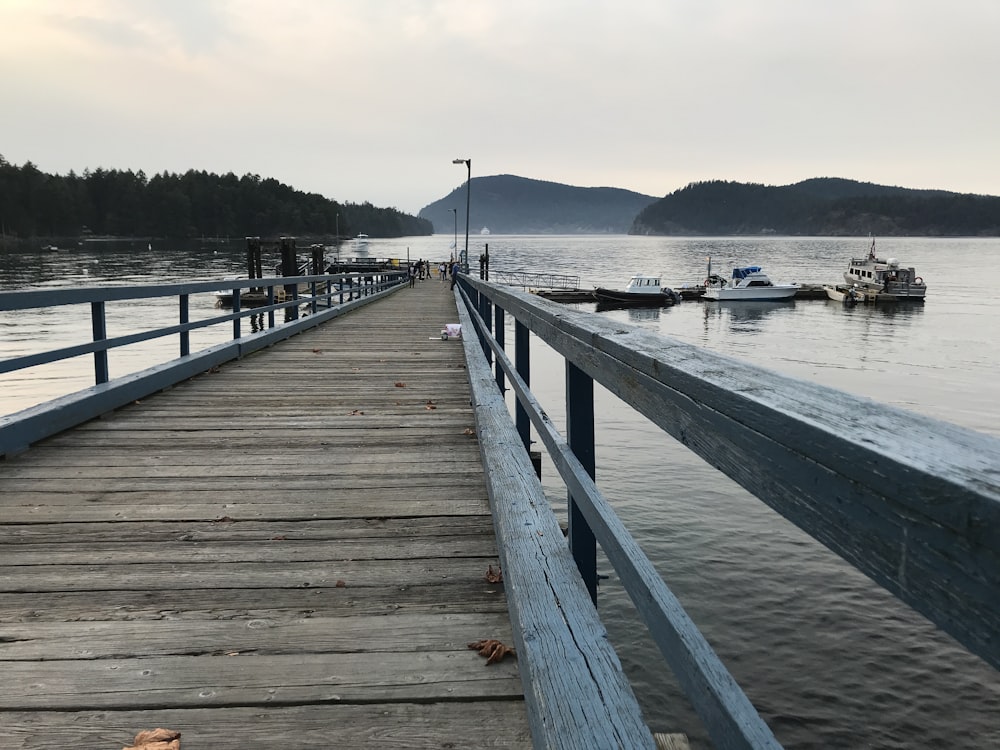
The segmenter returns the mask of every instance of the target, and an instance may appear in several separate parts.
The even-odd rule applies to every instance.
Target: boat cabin
[[[765,274],[760,266],[746,266],[744,267],[734,267],[732,274],[733,286],[748,287],[769,287],[774,285],[769,277]]]
[[[635,293],[646,294],[657,293],[661,291],[661,279],[658,277],[638,274],[631,277],[626,288],[626,293]]]
[[[852,258],[848,273],[860,281],[875,285],[882,285],[887,281],[891,281],[909,284],[918,283],[914,267],[900,267],[898,262],[895,258],[891,258],[886,261],[880,259]]]

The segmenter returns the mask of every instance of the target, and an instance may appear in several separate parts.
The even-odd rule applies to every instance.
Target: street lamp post
[[[448,210],[453,213],[454,219],[454,239],[452,247],[456,253],[458,252],[457,239],[457,208],[452,208]],[[451,257],[454,259],[454,256]]]
[[[460,164],[464,163],[467,167],[468,172],[467,181],[467,205],[466,218],[465,247],[461,257],[461,266],[464,273],[469,273],[468,256],[469,229],[471,198],[471,159],[463,159],[459,158],[453,160],[453,164]]]

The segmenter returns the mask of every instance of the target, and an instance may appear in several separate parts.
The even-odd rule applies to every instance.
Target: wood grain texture
[[[925,616],[995,667],[1000,667],[1000,439],[786,376],[627,325],[572,310],[511,289],[490,287],[473,280],[535,334],[629,405]]]
[[[512,641],[504,587],[485,581],[486,568],[499,562],[476,434],[462,346],[436,338],[442,324],[456,319],[454,296],[445,287],[427,284],[405,289],[265,350],[250,354],[48,439],[0,463],[0,743],[3,748],[122,747],[138,730],[167,725],[182,732],[184,748],[531,746],[517,659],[490,665],[466,644],[486,638]]]
[[[574,561],[495,382],[494,375],[478,347],[478,341],[467,335],[464,340],[478,431],[505,576],[504,581],[510,597],[515,642],[521,659],[522,677],[535,746],[550,748],[609,747],[653,748],[655,743]],[[463,310],[459,311],[464,332],[474,330],[470,316]]]

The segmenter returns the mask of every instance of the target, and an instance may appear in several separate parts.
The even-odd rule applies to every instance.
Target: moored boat
[[[757,300],[772,301],[792,299],[800,287],[796,284],[774,284],[760,266],[734,267],[731,280],[727,281],[721,277],[710,274],[705,281],[704,299],[719,301]]]
[[[632,276],[624,290],[619,290],[597,287],[593,294],[600,303],[624,306],[670,306],[680,301],[680,296],[670,288],[660,286],[661,280],[659,276],[637,274]]]
[[[840,302],[846,305],[851,305],[864,302],[867,299],[865,293],[859,288],[853,285],[840,284],[838,285],[824,285],[824,289],[827,295],[830,300]]]
[[[905,267],[895,258],[882,259],[876,256],[875,249],[875,241],[873,237],[868,255],[862,258],[851,258],[848,269],[844,274],[844,279],[848,284],[858,286],[867,294],[875,293],[878,299],[885,301],[924,301],[927,287],[922,278],[917,275],[913,267]]]

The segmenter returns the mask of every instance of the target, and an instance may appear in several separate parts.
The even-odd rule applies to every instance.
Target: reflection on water
[[[628,308],[628,317],[629,321],[637,324],[647,322],[658,321],[660,318],[660,308]]]
[[[748,300],[746,301],[705,301],[703,304],[706,321],[717,318],[729,325],[731,331],[735,333],[757,333],[760,329],[759,323],[766,317],[773,314],[794,312],[795,306],[795,301],[774,301]]]

